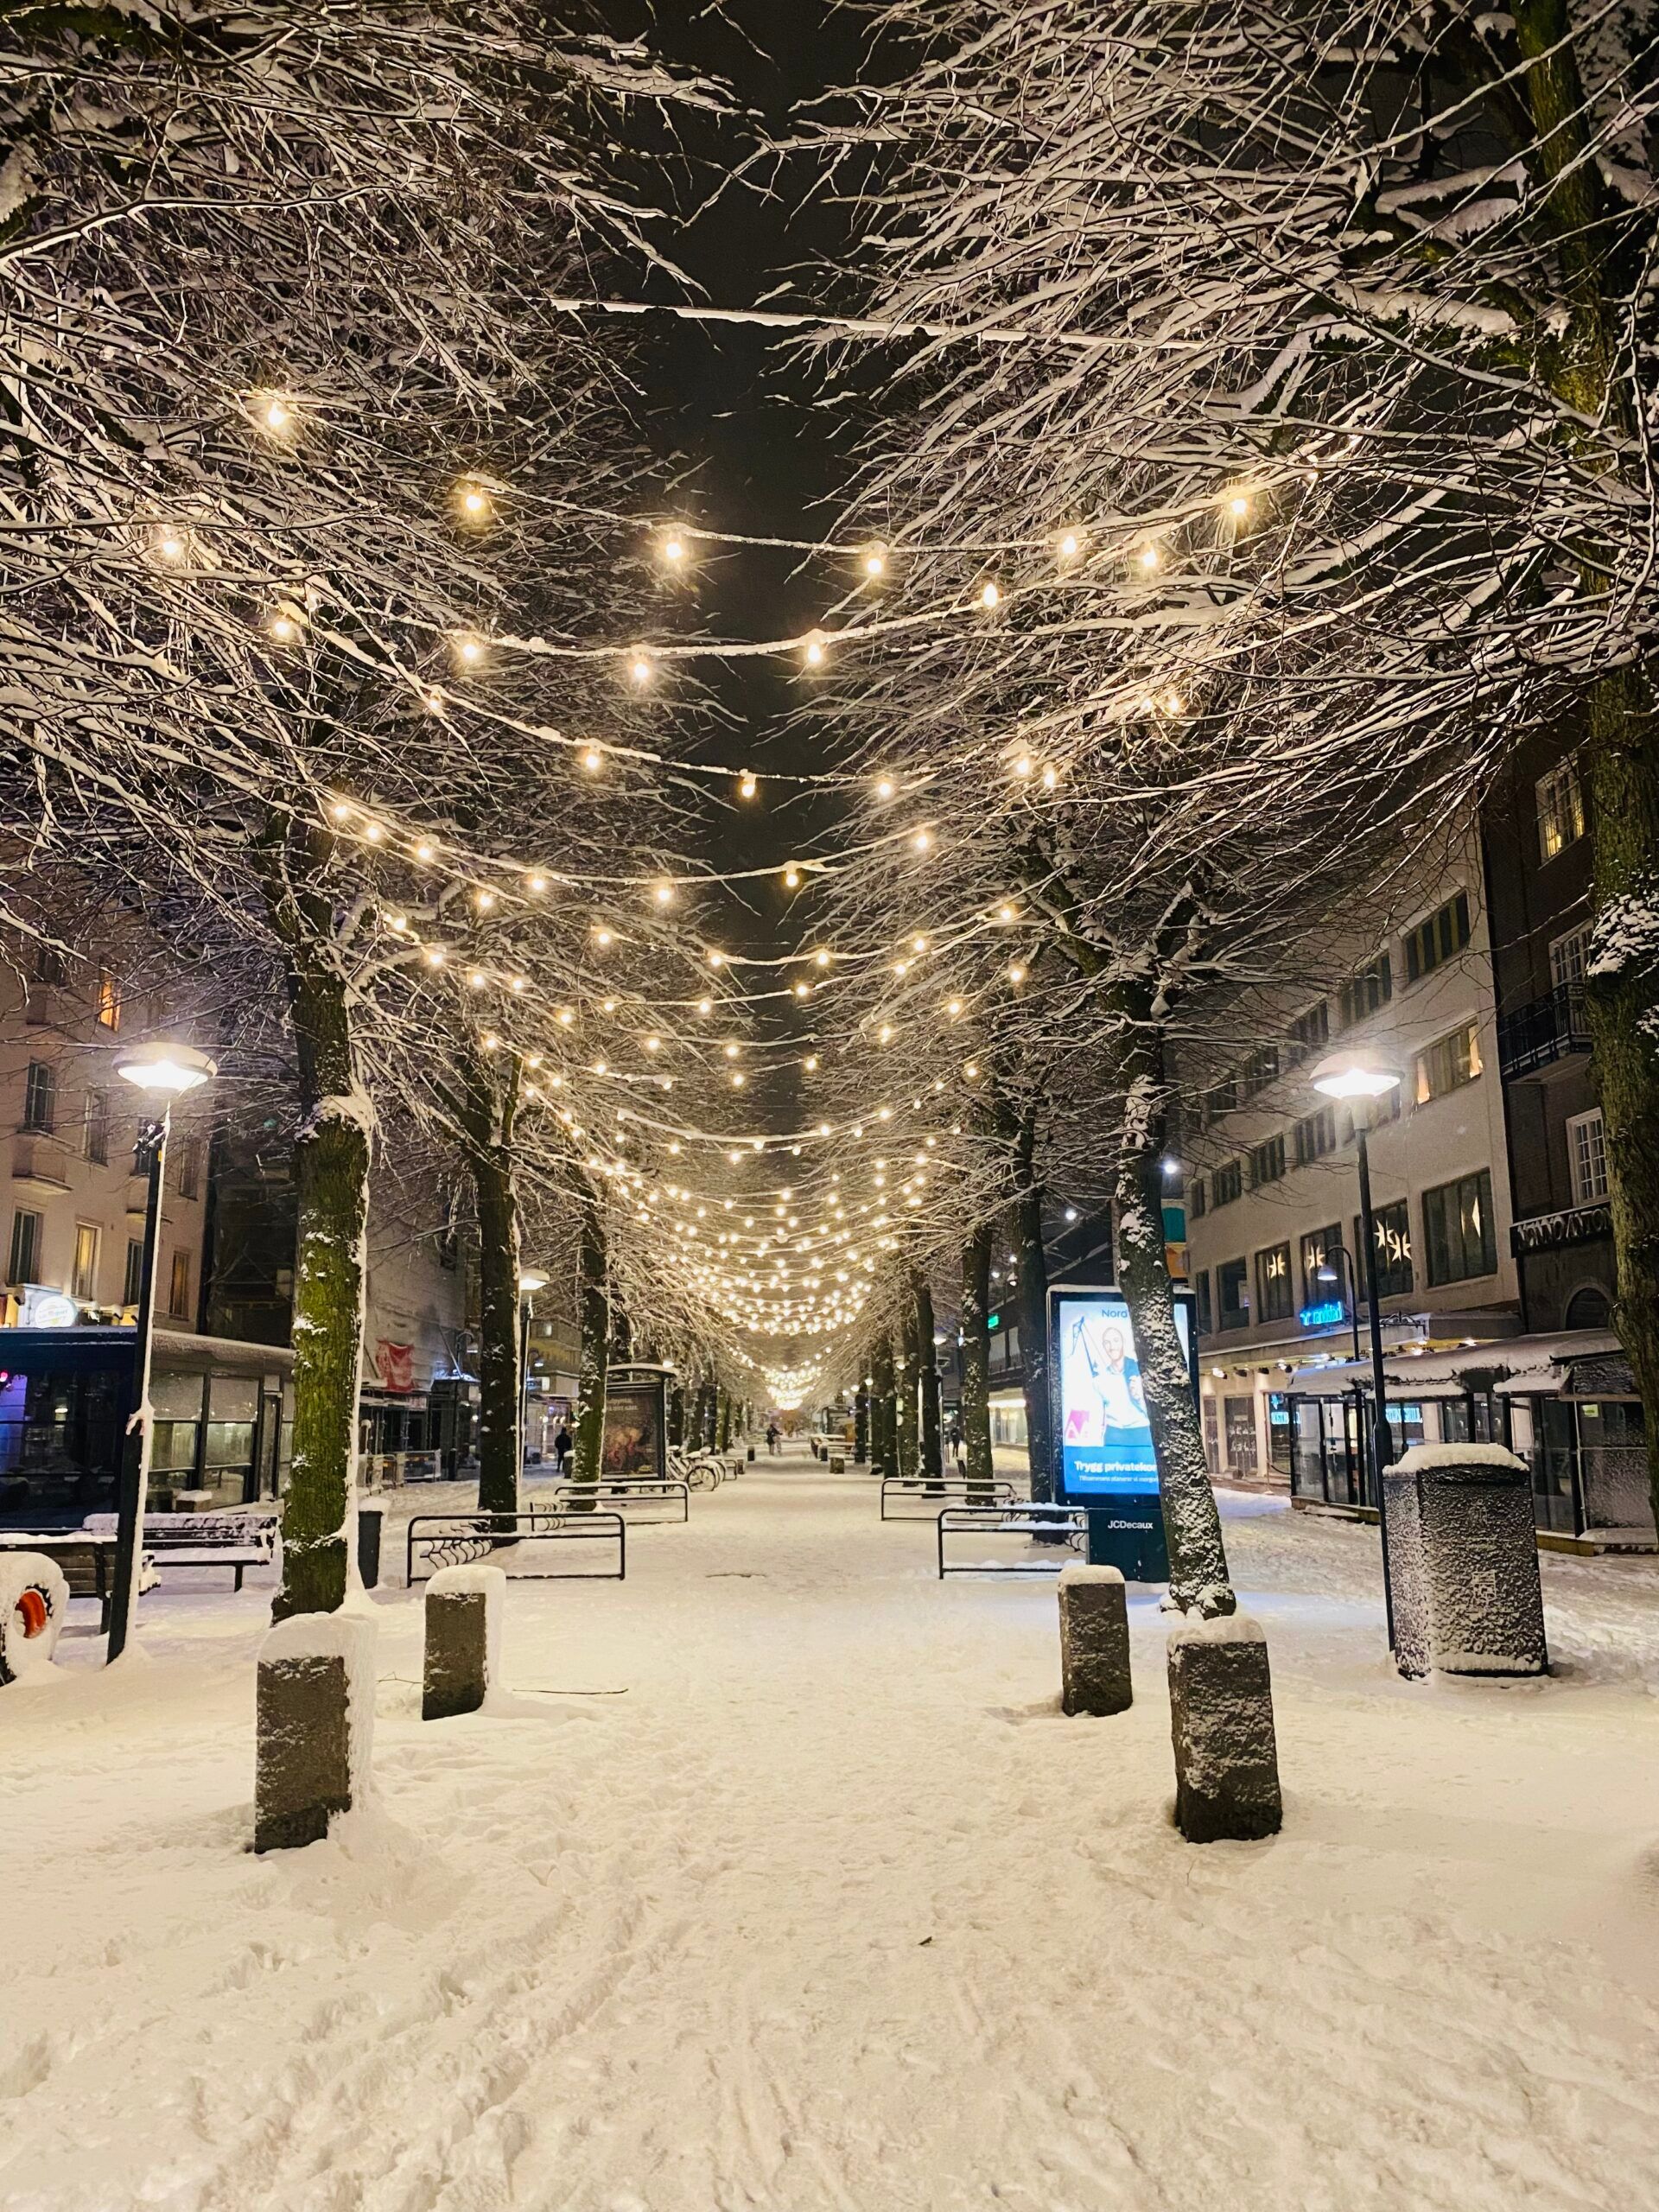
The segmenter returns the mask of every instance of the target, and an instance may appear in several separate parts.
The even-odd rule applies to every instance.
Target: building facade
[[[1288,1480],[1291,1443],[1286,1396],[1299,1374],[1352,1355],[1366,1273],[1359,1230],[1356,1131],[1351,1111],[1313,1089],[1310,1070],[1331,1046],[1364,1043],[1387,1057],[1403,1075],[1369,1136],[1380,1311],[1389,1350],[1512,1336],[1522,1328],[1516,1268],[1511,1248],[1508,1162],[1488,918],[1477,847],[1471,836],[1406,923],[1369,943],[1336,988],[1315,991],[1189,1108],[1184,1189],[1189,1280],[1196,1298],[1206,1448],[1214,1472]]]

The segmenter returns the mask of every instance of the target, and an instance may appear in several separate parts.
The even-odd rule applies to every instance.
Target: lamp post
[[[1348,1103],[1352,1112],[1357,1141],[1357,1165],[1374,1398],[1372,1461],[1382,1557],[1385,1604],[1390,1650],[1395,1645],[1392,1595],[1389,1574],[1389,1548],[1384,1471],[1393,1454],[1387,1416],[1381,1318],[1376,1283],[1376,1239],[1369,1166],[1368,1132],[1376,1103],[1399,1087],[1402,1075],[1385,1057],[1361,1047],[1329,1053],[1316,1065],[1311,1077],[1313,1086],[1325,1096]]]
[[[519,1459],[521,1474],[527,1452],[528,1436],[527,1433],[529,1392],[528,1349],[534,1293],[546,1287],[550,1278],[540,1269],[522,1268],[518,1279],[520,1295],[520,1334]]]
[[[117,1072],[160,1108],[160,1115],[142,1128],[134,1156],[143,1160],[147,1174],[147,1192],[134,1363],[134,1409],[123,1445],[118,1497],[118,1524],[106,1663],[114,1662],[124,1649],[133,1624],[142,1559],[142,1533],[152,1458],[154,1426],[150,1387],[160,1227],[172,1101],[210,1082],[218,1071],[215,1062],[194,1048],[177,1043],[156,1043],[139,1048],[117,1061]]]

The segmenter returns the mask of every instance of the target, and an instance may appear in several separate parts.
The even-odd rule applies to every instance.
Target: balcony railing
[[[1497,1027],[1501,1073],[1508,1080],[1535,1072],[1567,1055],[1588,1052],[1590,1044],[1582,983],[1559,985],[1548,995],[1500,1017]]]

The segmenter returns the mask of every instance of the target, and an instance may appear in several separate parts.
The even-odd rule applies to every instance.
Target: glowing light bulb
[[[575,1017],[574,1009],[566,1006],[559,1010],[556,1019],[561,1026],[569,1027],[573,1026]]]
[[[817,1069],[819,1063],[818,1057],[815,1055],[809,1055],[804,1059],[803,1064],[804,1068],[807,1071],[814,1071]]]
[[[1012,983],[1017,985],[1022,983],[1026,978],[1027,971],[1024,966],[1016,963],[1012,965],[1008,970],[1009,979]]]
[[[682,538],[677,535],[671,535],[663,541],[661,550],[663,558],[671,565],[677,565],[683,563],[686,556],[686,547]]]
[[[753,772],[745,772],[739,779],[739,795],[745,798],[751,798],[756,795],[757,786],[757,779]]]
[[[1251,503],[1249,495],[1242,492],[1235,492],[1227,500],[1227,510],[1230,515],[1236,519],[1241,519],[1249,515]]]
[[[894,795],[895,786],[893,779],[884,777],[878,779],[875,785],[876,795],[882,799],[890,799]]]
[[[864,571],[867,576],[873,579],[879,578],[885,573],[887,564],[885,554],[879,549],[873,548],[865,554],[863,563]]]
[[[1052,765],[1044,767],[1041,780],[1045,788],[1052,790],[1056,787],[1058,781],[1058,771]]]
[[[808,666],[816,667],[822,665],[825,658],[825,646],[822,639],[814,635],[807,640],[804,649],[804,659]]]
[[[671,902],[674,895],[672,886],[664,883],[657,886],[654,892],[654,897],[658,904],[664,906]]]
[[[793,995],[799,999],[804,999],[810,995],[811,986],[804,982],[796,982],[793,988]]]
[[[925,852],[930,849],[932,842],[931,833],[925,830],[917,832],[912,841],[914,848],[918,852]]]
[[[963,1002],[958,999],[952,999],[947,1002],[946,1011],[951,1019],[958,1018],[963,1011]]]
[[[1082,549],[1082,542],[1079,533],[1075,531],[1067,531],[1061,536],[1058,544],[1058,553],[1063,561],[1071,561],[1077,558]]]
[[[285,644],[294,641],[298,637],[298,626],[291,617],[283,613],[272,617],[270,625],[270,633],[276,641]]]
[[[1028,756],[1020,756],[1014,764],[1013,772],[1015,777],[1022,779],[1028,779],[1033,772],[1033,763]]]
[[[613,933],[607,929],[601,927],[596,929],[594,933],[596,944],[602,948],[609,946],[613,941]]]
[[[292,410],[280,396],[270,395],[258,404],[257,418],[264,428],[273,434],[280,434],[290,428],[293,421]]]
[[[724,964],[725,955],[717,950],[711,949],[707,955],[709,963],[711,967],[719,968]]]
[[[590,747],[582,753],[582,765],[588,772],[597,772],[603,766],[603,755],[599,748]]]
[[[631,660],[629,671],[632,681],[638,686],[643,686],[650,682],[653,672],[652,663],[643,652],[634,654]]]
[[[475,665],[481,659],[484,649],[481,642],[476,636],[462,636],[457,640],[454,648],[457,658],[465,665]]]
[[[711,1013],[713,1009],[713,1001],[711,998],[705,996],[697,1001],[697,1007],[699,1013],[706,1015]]]
[[[645,1048],[648,1052],[654,1053],[660,1050],[661,1041],[659,1037],[652,1035],[645,1039]]]
[[[155,542],[156,550],[162,558],[171,562],[181,559],[185,551],[184,541],[175,532],[167,530],[158,536]]]
[[[993,580],[987,580],[981,588],[979,594],[980,604],[988,610],[995,608],[1000,602],[1001,595],[998,585]]]
[[[1017,918],[1017,910],[1012,904],[1004,902],[998,909],[998,918],[1003,924],[1010,924]]]
[[[533,874],[527,880],[527,890],[533,894],[540,894],[548,888],[548,880],[543,874]]]
[[[480,890],[475,895],[477,906],[480,912],[489,912],[496,903],[494,893],[487,890]]]
[[[734,1071],[730,1077],[732,1087],[740,1089],[744,1087],[747,1078],[741,1071]]]
[[[800,870],[797,866],[791,864],[784,870],[784,880],[786,887],[792,889],[798,887],[801,880]]]
[[[522,995],[529,987],[528,978],[523,976],[515,976],[510,979],[510,989],[516,995]]]
[[[445,963],[445,955],[441,948],[433,947],[427,950],[424,955],[425,963],[435,969],[441,968]]]
[[[1152,543],[1146,543],[1141,550],[1137,557],[1141,569],[1149,573],[1159,569],[1161,556],[1158,547]]]
[[[469,976],[468,981],[471,988],[480,990],[486,987],[487,978],[484,972],[474,970]]]

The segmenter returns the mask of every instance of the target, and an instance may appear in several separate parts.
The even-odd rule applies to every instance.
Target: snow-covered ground
[[[1271,1639],[1287,1823],[1271,1843],[1188,1847],[1168,1825],[1172,1773],[1160,1626],[1150,1596],[1134,1602],[1138,1703],[1116,1719],[1062,1719],[1052,1585],[935,1582],[929,1525],[881,1525],[868,1478],[823,1474],[802,1454],[694,1503],[692,1524],[636,1532],[626,1585],[515,1584],[509,1592],[501,1709],[424,1726],[418,1719],[419,1600],[381,1592],[376,1805],[303,1853],[251,1856],[252,1664],[265,1594],[176,1574],[144,1603],[137,1656],[106,1675],[86,1618],[48,1682],[1,1690],[0,2202],[7,2212],[478,2212],[507,2205],[600,2212],[1149,2212],[1645,2207],[1659,2194],[1659,1574],[1652,1561],[1544,1561],[1555,1676],[1534,1682],[1399,1684],[1382,1658],[1375,1532],[1300,1518],[1265,1498],[1227,1501],[1234,1573]]]

